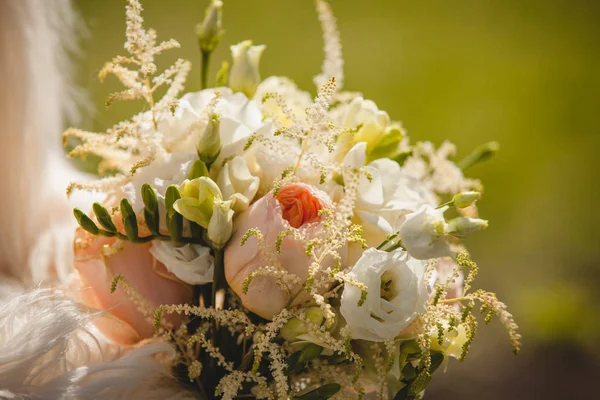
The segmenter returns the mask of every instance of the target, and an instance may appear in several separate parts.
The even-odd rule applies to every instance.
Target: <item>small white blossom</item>
[[[353,268],[350,275],[367,286],[367,295],[364,304],[359,305],[362,293],[360,288],[346,283],[341,299],[341,313],[347,322],[352,338],[381,342],[395,337],[404,329],[419,315],[425,313],[429,294],[427,284],[425,280],[425,266],[423,262],[408,257],[407,253],[401,249],[391,252],[382,251],[371,248],[365,252]]]
[[[214,265],[213,258],[210,254],[210,249],[201,245],[189,244],[183,246],[177,247],[173,243],[156,240],[152,244],[150,252],[156,260],[164,264],[168,271],[172,273],[182,281],[191,285],[200,285],[212,282]]]
[[[444,218],[444,213],[448,208],[448,206],[436,209],[429,205],[423,205],[419,210],[407,215],[399,230],[399,237],[403,246],[412,257],[423,260],[452,255],[449,245],[445,238],[447,231],[447,224]]]
[[[207,235],[213,246],[217,249],[222,249],[231,236],[233,228],[233,218],[234,212],[231,208],[231,201],[215,201],[207,231]]]

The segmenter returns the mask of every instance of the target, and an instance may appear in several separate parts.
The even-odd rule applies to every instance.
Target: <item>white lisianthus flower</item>
[[[229,78],[229,87],[236,92],[241,92],[250,98],[254,95],[255,91],[261,80],[260,78],[259,65],[261,56],[266,47],[265,45],[253,46],[253,41],[247,40],[230,47],[233,61]]]
[[[424,204],[435,204],[435,195],[423,188],[419,188],[416,182],[405,175],[398,163],[386,158],[382,158],[369,163],[365,168],[370,175],[370,180],[365,177],[361,177],[356,199],[355,214],[363,228],[364,237],[369,246],[377,246],[390,234],[396,231],[395,227],[405,215],[414,211]],[[356,168],[364,167],[367,159],[367,145],[364,141],[355,145],[349,150],[344,159],[344,165]],[[342,188],[329,189],[333,194]]]
[[[362,293],[360,288],[346,283],[341,298],[341,313],[349,327],[352,338],[380,342],[396,337],[404,329],[419,315],[425,313],[429,294],[428,287],[425,281],[425,266],[423,262],[409,257],[406,252],[400,249],[390,252],[385,252],[371,248],[364,252],[350,273],[351,277],[365,284],[367,288],[367,296],[363,304],[359,305]]]
[[[200,285],[212,282],[213,278],[214,262],[213,258],[210,254],[210,249],[201,245],[189,244],[178,247],[170,242],[155,240],[152,244],[150,251],[154,258],[166,266],[168,271],[172,273],[182,281],[191,285]]]
[[[398,232],[402,245],[412,257],[423,260],[428,259],[449,256],[453,254],[445,237],[447,233],[448,227],[443,214],[448,208],[448,206],[436,209],[429,205],[423,205],[419,210],[407,215]]]
[[[218,161],[241,153],[248,140],[253,133],[262,129],[269,129],[269,124],[263,123],[263,116],[257,103],[250,100],[242,93],[234,93],[228,88],[214,88],[186,94],[180,99],[174,115],[165,117],[159,124],[159,131],[162,135],[163,146],[172,152],[186,152],[196,154],[196,147],[209,122],[211,115],[206,115],[205,109],[214,99],[215,95],[219,91],[219,99],[213,112],[220,117],[219,131],[221,148]]]

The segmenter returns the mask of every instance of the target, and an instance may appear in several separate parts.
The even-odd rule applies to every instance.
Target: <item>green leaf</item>
[[[296,396],[292,399],[297,400],[326,400],[330,398],[334,395],[341,390],[341,385],[336,383],[331,383],[322,386],[314,390],[308,392],[302,395]]]
[[[130,241],[135,242],[138,238],[138,227],[136,214],[133,210],[131,205],[128,200],[124,198],[121,201],[120,206],[124,228],[127,237]]]
[[[96,202],[92,207],[97,219],[102,226],[107,230],[111,232],[116,233],[117,229],[112,220],[112,217],[106,209],[100,204]]]
[[[300,355],[299,362],[303,363],[307,363],[317,357],[322,353],[324,347],[311,343],[306,346],[300,351]]]
[[[404,135],[400,129],[394,128],[384,134],[381,138],[373,147],[368,153],[367,158],[367,162],[383,158],[391,158],[397,151],[398,145],[402,139]]]
[[[74,209],[73,212],[76,219],[79,225],[85,230],[90,233],[94,235],[99,235],[99,229],[96,225],[91,218],[90,218],[82,211],[78,209]]]
[[[499,149],[499,144],[496,142],[489,142],[478,147],[470,154],[456,164],[463,171],[478,163],[489,160]]]
[[[206,165],[202,160],[196,160],[192,166],[192,167],[189,174],[188,179],[191,180],[202,177],[206,177],[209,175],[207,166]]]
[[[402,389],[395,395],[394,400],[411,400],[415,397],[414,396],[410,396],[409,398],[409,386],[406,386]]]
[[[412,156],[412,150],[404,152],[400,152],[390,157],[393,161],[397,162],[400,166],[402,166],[408,157]]]

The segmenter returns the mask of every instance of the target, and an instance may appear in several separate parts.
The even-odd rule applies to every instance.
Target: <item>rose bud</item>
[[[152,322],[154,308],[162,304],[174,304],[191,303],[193,294],[192,287],[182,282],[166,270],[164,265],[156,260],[150,253],[152,243],[138,244],[124,242],[121,248],[112,249],[108,246],[115,244],[116,239],[92,235],[82,229],[77,229],[75,241],[75,268],[82,284],[80,291],[81,300],[86,306],[105,311],[94,322],[98,329],[108,338],[121,345],[132,345],[143,339],[151,338],[155,332]],[[110,292],[113,279],[118,275],[122,275],[126,281],[150,307],[148,316],[144,316],[132,298],[128,295],[120,284],[113,293]],[[181,318],[175,314],[166,318],[176,326],[180,324]],[[118,229],[123,229],[117,223],[121,219],[117,217],[113,220]]]
[[[247,294],[243,293],[245,279],[252,273],[265,266],[277,267],[270,264],[269,259],[275,259],[283,270],[300,278],[303,283],[307,279],[311,258],[305,254],[305,241],[289,235],[282,240],[280,252],[276,252],[276,243],[281,232],[292,230],[298,230],[308,238],[315,237],[322,230],[320,210],[331,206],[331,199],[323,192],[306,184],[298,183],[282,187],[276,195],[272,191],[252,205],[235,222],[236,231],[225,250],[225,274],[228,284],[240,297],[244,306],[261,317],[271,319],[287,306],[298,304],[310,298],[301,284],[293,284],[290,290],[286,290],[273,277],[264,275],[254,277],[247,289]],[[269,254],[264,254],[257,238],[252,235],[242,247],[241,240],[249,229],[258,229],[261,233]],[[333,257],[329,256],[323,261],[322,266],[333,265]]]

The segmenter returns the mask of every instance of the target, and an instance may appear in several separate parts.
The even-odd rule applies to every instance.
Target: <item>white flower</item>
[[[424,204],[435,204],[435,198],[433,194],[425,189],[418,186],[417,182],[406,176],[398,163],[387,158],[383,158],[372,162],[365,168],[370,175],[370,180],[365,177],[361,177],[356,202],[355,213],[363,227],[365,238],[369,246],[377,246],[390,234],[396,230],[396,226],[403,216],[417,209]],[[364,141],[353,146],[344,158],[344,165],[359,168],[364,166],[367,159],[366,151],[368,146]]]
[[[212,282],[214,265],[213,258],[210,254],[210,249],[200,245],[189,244],[179,247],[170,242],[154,240],[150,252],[156,260],[164,264],[168,271],[172,273],[184,282],[193,285],[200,285]]]
[[[146,167],[139,169],[133,177],[132,181],[126,184],[122,189],[122,195],[117,193],[116,198],[127,197],[136,213],[140,213],[144,206],[141,194],[141,189],[144,184],[150,184],[156,191],[159,208],[159,214],[165,216],[165,194],[168,187],[173,184],[178,185],[187,178],[193,164],[197,159],[196,153],[172,153],[156,159],[153,163]],[[160,218],[161,229],[167,229],[164,218]]]
[[[261,80],[260,77],[259,66],[260,58],[266,46],[262,45],[258,46],[253,46],[251,40],[247,40],[230,47],[233,60],[229,80],[229,87],[236,92],[241,92],[250,98],[254,95],[255,91]]]
[[[280,106],[274,100],[263,102],[264,97],[270,93],[277,93],[285,100],[285,104],[294,117],[298,119],[303,119],[306,115],[306,109],[310,107],[312,103],[312,97],[308,92],[300,90],[296,84],[290,79],[286,77],[271,76],[262,81],[257,88],[253,99],[258,103],[262,105],[263,109],[274,118],[278,120],[284,126],[289,126],[293,123],[282,111]]]
[[[419,315],[425,313],[429,295],[427,284],[425,280],[425,266],[423,262],[411,258],[401,249],[391,252],[386,252],[372,249],[366,250],[351,271],[350,276],[363,283],[367,286],[367,296],[364,304],[359,305],[362,291],[357,287],[346,282],[341,299],[341,313],[349,326],[352,338],[379,342],[394,338],[404,329]]]
[[[399,230],[399,237],[403,246],[411,256],[422,260],[452,255],[449,245],[445,237],[447,233],[447,224],[444,218],[444,213],[448,208],[448,206],[436,209],[429,205],[423,205],[419,210],[407,215],[405,220]]]
[[[236,156],[224,165],[219,174],[217,179],[217,183],[222,192],[223,198],[229,199],[233,202],[232,207],[234,211],[238,212],[245,211],[254,198],[258,190],[260,183],[260,179],[250,173],[246,160],[242,157]]]
[[[211,163],[216,159],[219,154],[221,149],[220,132],[220,117],[216,114],[212,114],[209,121],[200,137],[199,141],[197,144],[197,151],[200,159],[207,164]]]
[[[391,123],[390,118],[386,111],[379,110],[376,104],[370,100],[366,100],[361,97],[357,97],[349,103],[342,118],[342,126],[353,128],[359,128],[354,137],[356,142],[364,142],[368,143],[369,147],[374,146]]]
[[[171,151],[186,152],[196,154],[196,146],[209,121],[210,115],[206,115],[206,108],[214,98],[219,91],[219,99],[214,110],[214,114],[218,114],[220,118],[219,128],[221,148],[218,160],[222,160],[241,153],[251,135],[262,128],[269,127],[263,121],[263,116],[257,103],[249,100],[243,93],[234,93],[228,88],[218,88],[216,89],[208,89],[192,93],[188,93],[179,100],[179,104],[173,116],[165,118],[159,125],[159,130],[162,135],[163,146]]]
[[[231,201],[215,201],[212,214],[207,230],[207,235],[214,248],[219,249],[223,248],[231,236],[233,229],[233,218],[234,212],[231,208]]]

